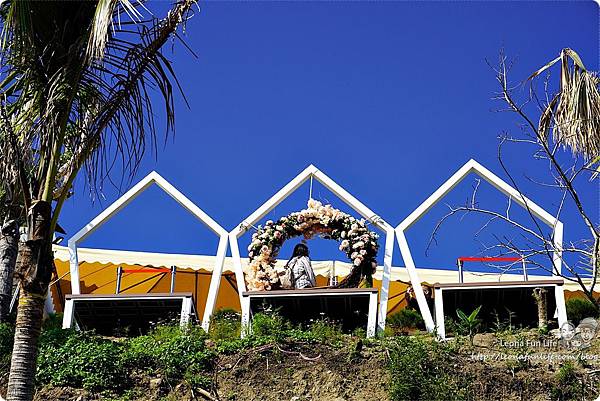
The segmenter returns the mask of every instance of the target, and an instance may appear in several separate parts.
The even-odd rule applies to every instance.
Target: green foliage
[[[193,365],[186,369],[184,376],[184,380],[189,384],[191,388],[195,389],[200,388],[205,390],[212,387],[212,378],[206,372],[203,368],[197,365]]]
[[[124,348],[121,344],[89,334],[64,331],[62,337],[64,341],[60,342],[55,331],[41,343],[38,358],[36,380],[40,383],[62,386],[82,387],[91,391],[116,390],[123,388],[127,383],[127,377],[122,354]]]
[[[575,297],[577,298],[571,298],[566,301],[566,307],[567,315],[572,322],[576,324],[583,319],[587,317],[598,317],[598,310],[594,304],[590,301],[584,298]]]
[[[55,329],[60,329],[62,328],[63,314],[61,313],[52,313],[47,316],[47,317],[43,322],[43,326],[42,326],[44,330]]]
[[[417,311],[411,308],[404,308],[398,312],[391,315],[387,318],[387,325],[395,329],[424,329],[424,322],[421,314]]]
[[[314,321],[310,326],[309,331],[312,340],[325,344],[336,345],[340,343],[343,339],[343,335],[340,324],[325,318]]]
[[[178,380],[183,378],[191,368],[195,371],[206,370],[211,367],[215,351],[208,349],[205,343],[208,337],[200,327],[194,326],[183,328],[176,326],[159,326],[153,331],[147,335],[129,339],[125,356],[127,366],[134,368],[142,368],[148,372],[161,374],[169,380]]]
[[[528,344],[528,339],[531,340],[539,341],[541,338],[532,339],[527,335],[527,331],[519,330],[510,332],[508,331],[497,333],[497,338],[507,345],[503,346],[503,352],[515,356],[506,360],[506,367],[514,374],[518,371],[526,369],[531,366],[531,361],[529,356],[533,353],[532,349]]]
[[[109,390],[119,392],[123,391],[129,383],[129,378],[135,370],[141,369],[149,373],[159,374],[168,381],[178,381],[184,379],[193,387],[206,385],[210,380],[206,373],[211,369],[215,351],[209,350],[205,344],[207,336],[200,327],[160,326],[147,335],[125,340],[121,342],[114,341],[91,334],[53,328],[44,330],[40,339],[40,349],[38,359],[38,369],[36,378],[39,384],[47,385],[79,387],[98,392]]]
[[[230,308],[223,308],[214,313],[211,319],[209,334],[210,338],[215,341],[224,340],[232,340],[240,337],[241,329],[241,322],[240,324],[241,317],[238,312]]]
[[[452,350],[446,344],[430,341],[426,338],[402,336],[394,338],[390,344],[390,362],[389,366],[391,379],[390,388],[390,399],[394,401],[417,400],[433,401],[438,400],[462,400],[468,398],[467,379],[456,374],[452,364]]]
[[[554,385],[551,392],[552,399],[561,400],[570,400],[583,399],[584,387],[577,376],[574,365],[570,362],[567,362],[562,365],[556,373],[555,378],[556,383]]]
[[[503,320],[500,319],[500,315],[495,311],[493,312],[494,320],[492,327],[492,331],[498,334],[505,333],[509,334],[514,332],[516,328],[513,323],[513,319],[516,317],[516,313],[512,311],[505,307],[507,314],[507,318]]]
[[[467,316],[462,310],[458,309],[456,311],[459,320],[457,327],[458,333],[462,335],[468,336],[472,344],[473,343],[473,339],[478,330],[480,326],[482,321],[477,317],[480,311],[482,306],[480,305]]]
[[[264,338],[268,342],[282,342],[288,336],[289,332],[292,328],[289,322],[276,313],[272,312],[270,313],[259,313],[255,314],[252,320],[252,337]]]
[[[10,359],[10,355],[12,351],[13,342],[14,336],[14,328],[11,324],[5,323],[0,323],[0,367],[8,366]]]

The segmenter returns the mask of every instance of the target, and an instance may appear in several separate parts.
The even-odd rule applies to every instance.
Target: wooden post
[[[538,313],[538,328],[541,329],[546,328],[548,323],[547,316],[547,294],[548,292],[546,288],[538,287],[533,289],[533,296],[536,301]]]

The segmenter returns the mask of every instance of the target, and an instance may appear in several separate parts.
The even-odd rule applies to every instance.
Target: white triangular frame
[[[242,326],[247,327],[250,317],[250,306],[248,297],[243,297],[242,294],[246,289],[239,248],[238,239],[243,234],[253,225],[258,222],[268,213],[295,191],[308,180],[313,178],[324,186],[371,223],[384,232],[386,237],[385,242],[384,267],[380,297],[377,324],[380,331],[384,329],[388,303],[390,274],[392,263],[392,256],[394,244],[394,228],[325,174],[313,165],[310,165],[256,210],[229,233],[229,239],[236,278],[239,293],[242,312]],[[373,331],[375,327],[373,323]]]
[[[404,263],[408,271],[410,279],[414,289],[419,307],[428,331],[433,332],[436,328],[428,305],[422,291],[416,291],[421,289],[421,283],[405,234],[408,229],[419,220],[436,204],[471,173],[475,173],[522,207],[531,211],[533,215],[549,226],[553,232],[553,239],[556,250],[553,254],[554,268],[553,277],[559,277],[561,269],[563,233],[564,227],[562,222],[532,201],[525,197],[517,190],[472,158],[457,171],[395,228],[395,233]],[[558,317],[559,327],[567,321],[564,297],[563,286],[555,286],[555,294]]]
[[[215,304],[220,282],[220,278],[227,250],[228,240],[228,232],[207,214],[154,170],[145,177],[93,219],[73,236],[69,239],[68,244],[70,258],[71,294],[80,294],[80,281],[77,248],[78,244],[84,240],[118,213],[137,197],[151,186],[155,184],[176,201],[185,209],[205,225],[215,234],[219,237],[218,247],[203,319],[203,328],[208,331],[208,326]],[[65,313],[64,319],[70,319],[70,322],[62,322],[70,327],[73,319]]]

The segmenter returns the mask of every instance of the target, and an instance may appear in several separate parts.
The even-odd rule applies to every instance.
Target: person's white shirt
[[[316,280],[309,257],[305,256],[301,256],[299,257],[294,257],[290,262],[294,278],[294,287],[298,289],[314,287],[316,284]]]

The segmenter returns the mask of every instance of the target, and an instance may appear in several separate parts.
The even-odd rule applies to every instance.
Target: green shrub
[[[252,337],[264,338],[267,341],[282,342],[288,336],[291,326],[289,322],[276,313],[256,313],[252,320]]]
[[[40,344],[38,358],[36,379],[39,383],[60,386],[82,387],[92,391],[115,390],[123,388],[127,383],[127,377],[122,358],[122,345],[90,334],[63,331],[62,341],[58,341],[55,329],[51,336],[52,340]]]
[[[404,308],[398,312],[391,315],[387,318],[387,324],[394,329],[424,329],[424,320],[419,312],[411,308]]]
[[[328,319],[319,319],[312,323],[309,329],[309,333],[312,340],[325,344],[335,345],[340,343],[342,341],[343,335],[340,324],[332,321]]]
[[[163,375],[169,380],[178,380],[183,378],[188,370],[202,371],[211,367],[214,353],[206,347],[205,342],[208,338],[206,334],[200,327],[194,326],[183,328],[176,326],[159,326],[147,335],[130,339],[127,343],[127,351],[125,355],[126,365],[132,368],[142,368],[146,371]]]
[[[415,400],[438,401],[447,400],[462,400],[468,398],[467,385],[467,380],[451,372],[456,371],[452,367],[452,350],[443,343],[431,342],[426,339],[417,337],[395,337],[390,344],[390,361],[389,365],[391,381],[390,386],[390,399],[396,401]]]
[[[471,344],[473,344],[473,340],[476,333],[477,333],[482,322],[483,321],[477,317],[480,311],[482,306],[481,305],[475,309],[468,315],[458,308],[456,311],[459,320],[458,321],[457,329],[459,334],[464,335],[469,337]]]
[[[575,324],[578,324],[578,322],[587,317],[598,317],[598,311],[592,302],[586,299],[576,297],[578,298],[572,298],[566,301],[566,309],[568,318]]]
[[[0,323],[0,367],[8,365],[12,349],[14,337],[14,328],[11,324],[5,323]]]
[[[555,383],[551,391],[552,399],[561,400],[570,400],[583,399],[584,392],[584,388],[577,376],[574,365],[571,362],[567,362],[562,365],[556,373],[555,378]]]
[[[209,331],[209,335],[211,339],[216,341],[223,340],[232,340],[240,337],[241,329],[241,315],[236,311],[230,308],[224,308],[215,312],[212,316]]]
[[[51,313],[44,319],[42,328],[44,329],[42,330],[57,329],[61,329],[62,327],[63,315],[62,313]]]

